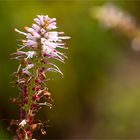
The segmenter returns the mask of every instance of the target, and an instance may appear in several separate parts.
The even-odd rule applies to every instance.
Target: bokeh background
[[[18,62],[10,59],[10,54],[14,52],[18,48],[17,41],[19,35],[13,31],[15,27],[22,30],[24,26],[31,26],[33,19],[37,14],[47,14],[51,17],[56,17],[58,22],[58,31],[65,31],[66,35],[71,36],[71,39],[66,42],[70,49],[67,52],[68,60],[66,60],[66,64],[59,64],[65,76],[63,79],[54,74],[54,80],[47,83],[54,100],[54,110],[44,109],[42,110],[37,117],[50,120],[50,125],[46,128],[47,132],[47,136],[40,136],[40,138],[49,139],[129,139],[140,139],[140,51],[134,51],[131,46],[131,40],[120,32],[112,29],[104,29],[98,21],[91,16],[91,9],[97,6],[101,6],[109,2],[112,3],[121,9],[128,12],[132,17],[136,19],[138,25],[140,25],[140,15],[139,11],[140,7],[140,0],[118,0],[114,1],[102,0],[0,0],[0,139],[12,139],[13,134],[7,131],[8,124],[10,119],[17,119],[19,115],[18,107],[10,102],[9,101],[9,97],[16,97],[18,93],[17,89],[12,87],[10,83],[13,79],[9,76],[17,69]]]

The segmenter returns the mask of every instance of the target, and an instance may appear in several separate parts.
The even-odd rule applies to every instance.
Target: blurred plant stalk
[[[106,28],[111,28],[116,30],[122,33],[130,39],[131,39],[131,44],[133,49],[137,51],[139,51],[140,49],[140,28],[136,23],[132,16],[131,16],[126,12],[122,10],[113,4],[109,3],[106,4],[102,6],[94,7],[91,10],[91,15],[92,17],[97,19],[100,23],[102,25]]]

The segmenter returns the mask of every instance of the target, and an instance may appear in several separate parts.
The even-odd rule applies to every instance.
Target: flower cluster
[[[43,130],[44,125],[43,124],[45,123],[38,122],[35,120],[35,116],[39,109],[40,109],[44,106],[48,106],[52,109],[52,101],[50,92],[48,92],[48,89],[46,83],[49,79],[46,75],[47,75],[47,73],[51,71],[59,73],[63,76],[63,74],[59,68],[55,64],[51,62],[51,59],[55,59],[59,61],[64,63],[64,59],[66,58],[65,54],[61,52],[61,49],[67,49],[67,47],[65,47],[65,43],[63,43],[63,39],[69,39],[69,37],[65,36],[61,36],[65,33],[63,32],[58,32],[54,30],[57,28],[56,23],[56,18],[50,18],[47,16],[43,15],[39,15],[34,19],[35,23],[36,24],[32,24],[32,27],[25,27],[26,32],[19,31],[18,29],[15,29],[16,32],[25,36],[25,39],[21,40],[19,45],[20,47],[16,52],[12,54],[14,59],[18,59],[20,63],[17,72],[15,72],[16,82],[20,92],[19,97],[12,100],[14,102],[18,104],[20,108],[20,119],[16,121],[12,121],[12,124],[14,124],[18,126],[16,132],[17,134],[14,139],[19,140],[28,140],[32,139],[33,134],[34,130],[39,129],[41,130],[42,134],[43,134],[47,133]]]

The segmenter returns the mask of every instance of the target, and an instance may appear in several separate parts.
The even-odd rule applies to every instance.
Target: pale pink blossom
[[[15,31],[18,32],[18,33],[26,36],[27,34],[27,33],[20,31],[19,30],[15,28]]]
[[[24,35],[24,39],[20,40],[19,46],[21,47],[16,50],[18,51],[12,54],[13,56],[14,54],[14,59],[18,59],[20,63],[16,73],[14,73],[16,78],[16,83],[20,91],[19,97],[16,99],[18,100],[17,104],[19,105],[20,109],[20,119],[18,120],[16,132],[17,134],[15,137],[16,140],[25,139],[29,139],[31,140],[33,136],[33,132],[37,129],[41,129],[41,132],[46,133],[43,129],[43,125],[45,124],[39,121],[41,120],[37,120],[36,121],[35,116],[39,110],[40,109],[44,106],[48,106],[52,109],[52,101],[51,95],[48,91],[48,89],[46,81],[50,80],[50,78],[48,78],[48,72],[55,72],[60,74],[63,76],[62,72],[57,65],[54,64],[54,62],[51,62],[51,59],[55,59],[63,63],[64,63],[65,58],[67,58],[63,52],[60,51],[64,48],[66,48],[63,39],[69,39],[69,37],[65,36],[63,36],[64,32],[59,32],[54,30],[55,29],[57,28],[56,23],[56,18],[49,18],[48,16],[44,15],[39,15],[34,19],[35,23],[30,27],[25,27],[25,32],[20,31],[17,29],[14,30],[20,34]],[[33,128],[34,125],[37,125],[37,128]],[[49,31],[52,30],[53,29],[53,31]]]
[[[29,27],[25,27],[25,29],[26,31],[31,33],[36,32],[36,30],[32,28]]]
[[[19,124],[19,126],[23,127],[27,124],[26,120],[22,120]]]
[[[48,24],[46,28],[50,30],[55,29],[57,28],[56,23],[57,22],[53,22],[49,24],[49,26]]]
[[[46,39],[47,37],[49,41],[56,41],[54,42],[58,41],[58,32],[54,31],[52,32],[47,32],[45,35]]]
[[[32,47],[36,47],[38,44],[36,41],[28,39],[29,40],[22,40],[23,44],[23,46]]]
[[[12,53],[20,56],[23,55],[27,55],[27,58],[34,58],[32,57],[37,54],[36,53],[35,51],[26,51],[28,52],[20,51],[15,52],[17,53]]]
[[[32,28],[38,32],[40,30],[40,26],[39,26],[36,24],[32,24]]]
[[[19,59],[24,57],[25,54],[26,56],[27,57],[25,58],[30,59],[37,55],[37,49],[39,48],[42,49],[38,52],[42,53],[40,55],[44,57],[53,58],[58,60],[64,63],[64,59],[67,58],[64,54],[57,50],[57,48],[66,48],[64,43],[63,42],[64,39],[68,39],[71,37],[63,36],[64,32],[50,31],[50,30],[58,28],[56,26],[56,18],[49,18],[48,16],[42,15],[37,15],[37,17],[33,20],[37,23],[36,24],[32,24],[32,27],[25,27],[26,32],[19,31],[18,29],[15,29],[15,31],[25,36],[26,39],[22,40],[22,46],[21,44],[18,46],[21,46],[15,54],[17,55],[16,59]],[[59,69],[55,67],[55,71],[54,68],[49,69],[57,72],[61,73]],[[20,51],[20,50],[25,48],[26,47],[31,50],[26,51]],[[28,70],[26,69],[25,69],[23,70]]]
[[[22,73],[27,75],[31,75],[32,74],[28,71],[35,66],[33,65],[35,64],[29,64],[24,68],[22,69]]]

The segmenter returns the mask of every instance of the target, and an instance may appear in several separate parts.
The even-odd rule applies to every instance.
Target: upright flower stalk
[[[66,36],[62,36],[65,32],[61,32],[53,31],[57,28],[56,23],[56,18],[49,18],[48,16],[42,15],[38,15],[34,20],[35,24],[32,24],[32,27],[25,27],[26,32],[18,31],[20,30],[16,29],[14,30],[25,37],[21,40],[20,41],[19,47],[16,52],[12,54],[13,58],[19,60],[19,66],[17,70],[18,71],[14,73],[16,78],[16,84],[19,90],[19,96],[16,98],[12,99],[13,102],[18,104],[18,105],[20,109],[20,116],[19,120],[13,120],[11,121],[11,125],[17,125],[15,140],[31,140],[33,136],[33,132],[38,129],[40,129],[42,134],[46,133],[44,129],[43,130],[44,124],[44,123],[35,119],[35,117],[37,113],[43,106],[47,106],[51,108],[52,108],[52,101],[50,92],[48,91],[47,82],[49,79],[47,75],[50,71],[54,72],[59,73],[63,76],[63,74],[59,68],[50,60],[55,59],[63,63],[64,63],[64,59],[67,58],[64,53],[61,52],[61,49],[67,49],[67,47],[65,47],[65,43],[63,41],[64,39],[68,39],[70,38]]]

